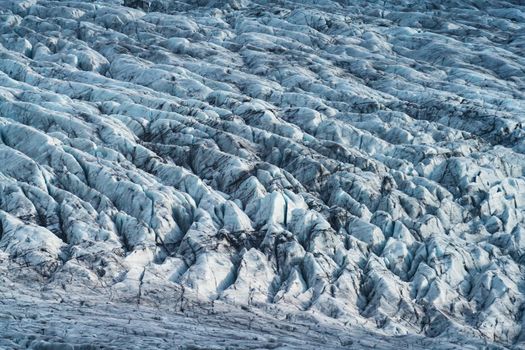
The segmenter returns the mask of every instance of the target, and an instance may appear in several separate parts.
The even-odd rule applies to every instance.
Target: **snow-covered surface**
[[[37,289],[27,290],[17,282],[7,282],[3,279],[4,285],[10,289],[0,289],[0,322],[1,328],[0,349],[79,350],[108,349],[182,349],[203,350],[232,349],[339,349],[343,348],[358,349],[426,349],[433,348],[473,350],[491,344],[480,340],[462,337],[452,338],[430,338],[420,335],[395,336],[354,325],[344,325],[334,319],[320,317],[314,312],[295,313],[286,312],[270,305],[266,308],[227,304],[217,301],[203,303],[181,296],[181,290],[175,287],[163,290],[164,299],[143,297],[140,304],[135,301],[136,296],[128,295],[129,299],[105,294],[75,292],[60,290]]]
[[[0,330],[0,347],[52,347],[59,343],[112,347],[204,347],[317,348],[323,343],[333,347],[441,347],[524,346],[525,336],[525,130],[525,6],[522,1],[475,0],[381,1],[150,0],[100,1],[0,0]],[[185,302],[195,305],[190,312],[180,306]]]

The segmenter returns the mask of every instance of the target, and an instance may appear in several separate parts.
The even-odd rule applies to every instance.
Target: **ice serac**
[[[436,337],[467,346],[525,346],[525,282],[523,273],[525,258],[525,5],[520,1],[429,0],[407,1],[126,0],[60,1],[46,0],[0,1],[0,277],[19,286],[35,286],[58,295],[98,295],[125,303],[165,305],[186,309],[183,298],[193,298],[207,305],[219,303],[285,316],[290,324],[326,319],[337,329],[362,329],[391,336]],[[0,282],[0,293],[16,285]],[[13,346],[30,346],[14,337]]]

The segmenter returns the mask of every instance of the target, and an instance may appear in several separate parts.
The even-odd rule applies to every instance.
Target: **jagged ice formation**
[[[156,0],[94,1],[0,0],[0,244],[1,290],[36,286],[60,294],[108,295],[131,303],[152,302],[174,304],[183,293],[202,303],[220,303],[319,316],[344,327],[359,327],[387,335],[415,335],[521,347],[525,338],[525,176],[525,4],[519,0],[374,1]]]

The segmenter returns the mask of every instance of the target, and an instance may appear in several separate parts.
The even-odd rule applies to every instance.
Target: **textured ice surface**
[[[525,5],[519,0],[372,1],[156,0],[95,1],[0,0],[0,329],[0,347],[106,346],[203,347],[311,348],[320,346],[395,347],[510,346],[525,346],[525,130]],[[184,304],[191,302],[198,311],[188,312]],[[179,339],[170,340],[176,327]],[[132,317],[137,323],[121,324]],[[22,312],[29,303],[32,311]]]

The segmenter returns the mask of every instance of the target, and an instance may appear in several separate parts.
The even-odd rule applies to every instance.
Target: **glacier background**
[[[11,348],[220,348],[371,348],[524,348],[525,176],[525,4],[518,0],[373,1],[157,0],[94,1],[0,0],[0,347]]]

